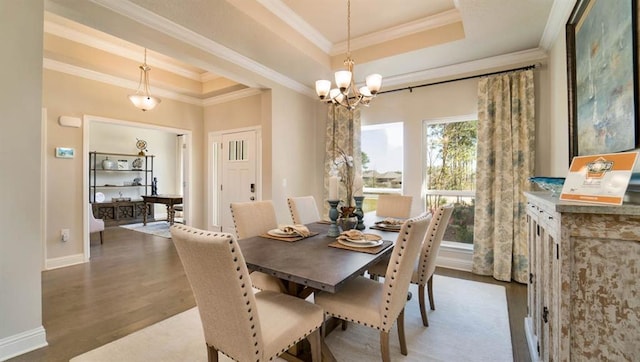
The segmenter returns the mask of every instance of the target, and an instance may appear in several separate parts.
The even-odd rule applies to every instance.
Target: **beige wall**
[[[41,192],[42,133],[41,129],[42,109],[42,63],[43,1],[24,1],[0,0],[0,43],[4,49],[0,69],[0,120],[2,127],[0,134],[0,197],[3,206],[0,212],[0,360],[46,345],[45,332],[42,326],[41,281],[42,245],[42,206],[43,196]]]
[[[143,112],[133,107],[127,99],[127,95],[134,91],[53,71],[44,70],[43,86],[43,103],[47,110],[46,173],[47,221],[45,236],[47,253],[46,258],[53,265],[62,265],[79,261],[77,256],[83,252],[84,236],[83,231],[84,199],[83,193],[86,187],[83,182],[84,177],[83,144],[82,128],[61,127],[58,123],[58,119],[61,115],[80,117],[90,115],[143,124],[187,130],[193,132],[191,190],[190,200],[194,211],[189,220],[193,226],[204,227],[203,213],[204,209],[203,194],[203,155],[202,127],[203,111],[201,107],[166,99],[152,111]],[[76,156],[73,160],[54,158],[54,148],[60,146],[76,148]],[[67,242],[60,241],[61,228],[70,228],[71,239]]]

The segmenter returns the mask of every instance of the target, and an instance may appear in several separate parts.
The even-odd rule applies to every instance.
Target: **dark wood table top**
[[[180,195],[143,195],[141,196],[145,202],[154,203],[171,204],[169,205],[177,204],[181,204],[183,201],[183,197]]]
[[[296,283],[301,286],[333,293],[339,290],[346,281],[359,275],[365,271],[372,265],[390,253],[399,233],[367,229],[362,232],[381,235],[383,239],[393,241],[391,245],[377,254],[373,254],[336,248],[327,246],[336,239],[326,235],[329,225],[320,223],[307,224],[310,231],[319,233],[317,235],[295,242],[281,241],[258,236],[238,241],[247,265],[250,270],[257,270],[277,277],[283,280]]]

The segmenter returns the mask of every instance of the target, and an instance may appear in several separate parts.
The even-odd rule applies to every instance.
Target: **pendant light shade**
[[[159,98],[155,97],[150,94],[149,81],[149,73],[151,69],[146,63],[147,51],[145,47],[144,58],[144,63],[139,66],[140,72],[139,86],[135,94],[128,96],[133,105],[143,111],[151,110],[162,101]]]

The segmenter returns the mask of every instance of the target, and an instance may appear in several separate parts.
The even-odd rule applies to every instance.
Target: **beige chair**
[[[170,229],[172,237],[195,297],[203,328],[209,361],[218,361],[218,351],[237,361],[268,361],[283,353],[303,339],[309,339],[313,361],[321,361],[321,337],[319,329],[323,321],[323,312],[321,307],[289,295],[270,291],[254,292],[250,284],[245,282],[249,280],[249,274],[240,248],[233,235],[202,230],[175,223]]]
[[[428,321],[425,304],[425,286],[426,284],[429,300],[431,310],[435,310],[433,291],[433,276],[436,266],[436,260],[441,242],[453,210],[453,205],[446,205],[438,208],[433,215],[422,246],[419,258],[415,262],[411,283],[419,285],[419,302],[423,325],[428,327]],[[379,276],[385,276],[388,263],[388,258],[376,264],[369,269],[369,273],[375,280]]]
[[[323,307],[326,315],[352,322],[380,330],[380,344],[382,361],[390,361],[389,340],[389,334],[393,325],[397,320],[397,325],[401,351],[402,355],[407,355],[407,349],[404,330],[404,308],[414,263],[417,258],[429,223],[428,214],[424,213],[422,215],[406,220],[403,224],[391,254],[391,261],[385,275],[385,279],[383,283],[360,276],[345,283],[337,293],[320,292],[315,294],[315,303]]]
[[[260,235],[278,227],[276,212],[271,200],[262,201],[231,203],[230,207],[238,240],[240,240]],[[258,289],[275,291],[286,292],[286,288],[283,282],[278,278],[259,271],[251,271],[251,279],[254,287]]]
[[[89,204],[89,210],[88,208],[89,218],[89,234],[97,232],[101,233],[100,234],[100,244],[103,244],[103,232],[105,228],[104,220],[95,218],[93,213],[93,209],[91,204]]]
[[[376,216],[383,217],[387,217],[404,219],[410,217],[412,200],[412,196],[407,196],[391,194],[382,194],[384,195],[379,195],[376,210]]]
[[[287,201],[291,215],[293,223],[296,224],[308,224],[316,222],[321,220],[317,205],[314,196],[302,196],[300,197],[291,197],[287,199]]]

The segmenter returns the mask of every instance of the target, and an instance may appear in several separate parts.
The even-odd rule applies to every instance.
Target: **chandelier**
[[[144,111],[151,110],[162,101],[159,98],[155,97],[150,94],[149,85],[149,72],[151,69],[146,63],[147,54],[147,50],[145,47],[144,54],[144,63],[139,66],[140,72],[139,86],[135,94],[128,96],[134,106]]]
[[[351,57],[350,44],[350,21],[351,15],[350,4],[350,0],[347,0],[347,58],[343,61],[347,70],[342,70],[335,72],[335,80],[337,87],[332,89],[330,80],[320,80],[316,81],[316,92],[320,100],[344,107],[350,110],[354,110],[359,105],[369,105],[370,101],[374,98],[381,88],[382,78],[381,74],[372,74],[366,77],[366,85],[358,89],[354,80],[353,69],[355,63]]]

